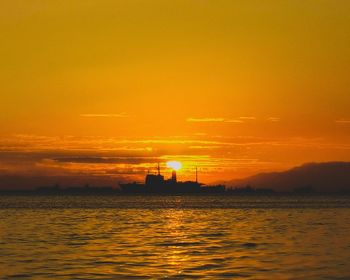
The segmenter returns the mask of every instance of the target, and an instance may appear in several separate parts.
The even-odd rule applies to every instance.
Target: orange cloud
[[[346,119],[342,118],[344,119],[339,119],[335,121],[336,123],[343,124],[350,124],[350,119]]]

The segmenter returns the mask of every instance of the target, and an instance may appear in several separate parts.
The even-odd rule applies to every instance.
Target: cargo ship
[[[155,194],[183,194],[206,193],[218,193],[225,192],[225,186],[222,185],[208,186],[198,182],[198,171],[196,167],[196,181],[177,181],[177,177],[176,170],[172,170],[172,175],[170,179],[165,179],[163,175],[161,175],[159,163],[157,169],[157,174],[152,174],[148,173],[145,179],[145,183],[133,183],[119,184],[120,187],[123,193],[140,193],[148,194],[146,193]]]

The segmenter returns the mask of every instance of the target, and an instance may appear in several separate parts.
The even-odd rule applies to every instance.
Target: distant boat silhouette
[[[172,177],[166,180],[160,172],[160,167],[158,163],[157,174],[147,174],[145,180],[144,184],[134,182],[134,183],[119,184],[122,191],[126,193],[161,193],[168,194],[166,193],[174,194],[197,193],[207,193],[205,192],[214,193],[218,193],[225,192],[225,186],[221,185],[211,186],[206,186],[198,182],[198,172],[196,167],[196,181],[184,181],[186,182],[177,181],[177,175],[175,170],[172,171]]]

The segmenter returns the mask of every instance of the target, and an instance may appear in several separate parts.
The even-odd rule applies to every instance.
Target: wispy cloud
[[[332,150],[334,154],[345,154],[350,150],[350,146],[346,139],[339,142],[330,142],[326,139],[320,138],[287,137],[277,138],[253,136],[208,135],[204,133],[200,133],[195,136],[176,136],[144,138],[129,138],[94,136],[61,136],[53,137],[49,136],[20,134],[0,138],[0,176],[14,174],[24,176],[49,176],[53,178],[44,181],[40,180],[40,184],[64,182],[61,177],[69,177],[80,182],[115,182],[121,178],[127,181],[142,180],[148,169],[152,170],[158,161],[162,163],[168,160],[178,160],[182,162],[184,167],[181,175],[184,180],[192,177],[195,165],[200,167],[204,182],[212,180],[213,176],[225,176],[231,172],[251,172],[270,168],[274,163],[267,162],[264,154],[273,151],[280,152],[284,151],[288,152],[307,148],[317,155],[321,149]],[[349,123],[349,119],[341,119],[341,123]],[[33,185],[37,186],[39,181],[33,181]],[[0,181],[0,187],[6,183]]]
[[[241,116],[243,117],[239,117],[239,119],[244,120],[256,120],[256,117],[250,116]]]
[[[63,163],[75,163],[96,164],[133,164],[152,163],[156,163],[160,160],[159,159],[155,157],[99,157],[82,156],[78,157],[68,157],[54,158],[55,161]]]
[[[125,113],[109,114],[99,114],[93,113],[89,113],[87,114],[80,114],[80,117],[95,118],[124,118],[129,116]]]
[[[244,122],[243,119],[239,118],[237,119],[225,119],[224,123],[225,122],[228,123],[243,123]]]
[[[335,120],[336,123],[345,124],[350,124],[350,119],[347,119],[343,118],[341,119]]]
[[[193,145],[195,146],[190,146],[187,148],[192,149],[218,149],[223,147],[218,145],[217,146],[213,146],[197,145]]]
[[[211,123],[215,122],[216,123],[243,123],[245,119],[246,120],[252,120],[256,118],[250,117],[241,117],[234,119],[219,117],[216,118],[187,118],[186,122],[192,122],[205,123],[203,122]]]
[[[278,117],[271,117],[267,118],[268,121],[273,122],[279,122],[280,120],[280,118]]]
[[[225,118],[189,118],[188,117],[187,122],[224,122],[225,120]]]
[[[253,116],[242,116],[234,118],[214,117],[205,117],[197,118],[191,117],[186,119],[187,122],[191,122],[206,123],[204,122],[211,123],[243,123],[257,120],[257,118]],[[270,117],[266,119],[271,122],[276,122],[280,121],[280,118],[276,117]]]

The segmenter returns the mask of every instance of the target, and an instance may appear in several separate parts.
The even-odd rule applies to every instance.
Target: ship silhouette
[[[196,181],[177,181],[177,175],[175,170],[172,171],[172,175],[170,179],[165,179],[163,175],[161,175],[159,163],[157,169],[157,174],[153,174],[147,173],[144,184],[135,182],[131,183],[119,184],[122,192],[126,193],[163,194],[184,194],[207,193],[220,193],[225,192],[225,186],[222,185],[208,186],[198,182],[198,171],[196,167]]]

